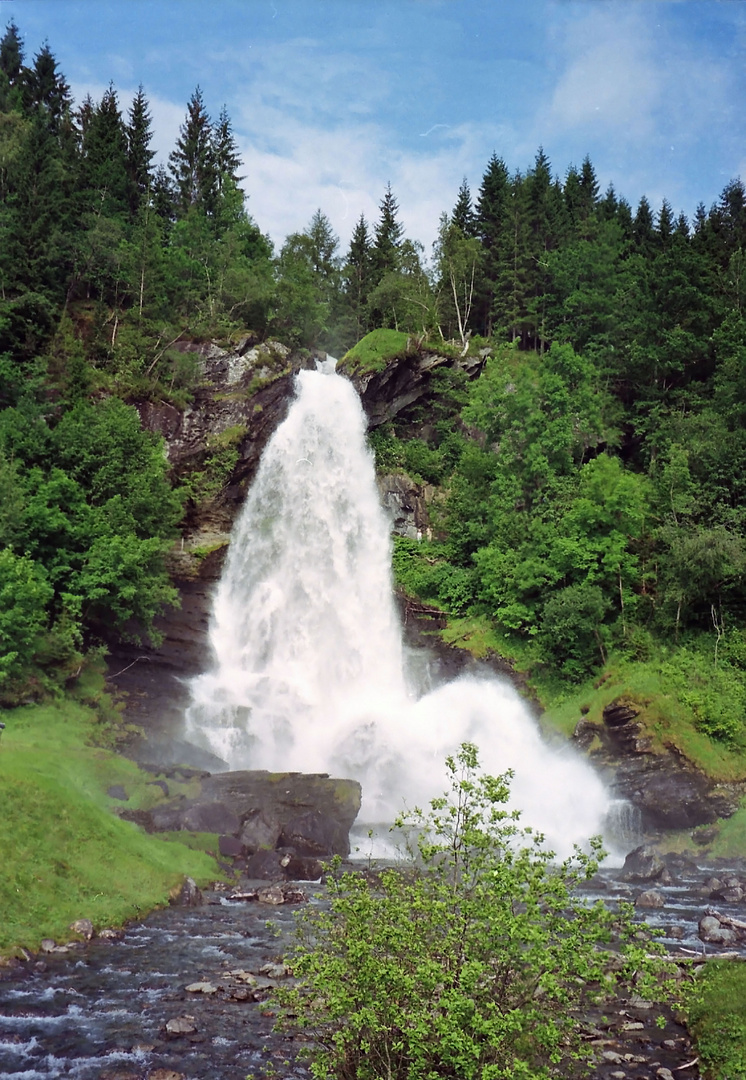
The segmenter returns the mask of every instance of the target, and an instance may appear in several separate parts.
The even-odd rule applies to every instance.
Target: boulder
[[[652,889],[643,892],[639,894],[635,901],[635,906],[639,908],[654,909],[662,908],[666,905],[664,898],[660,891]]]
[[[730,945],[735,944],[738,939],[735,931],[727,927],[724,927],[715,916],[705,915],[700,920],[698,928],[698,935],[703,942],[721,945]]]
[[[190,877],[186,877],[177,895],[172,901],[174,905],[190,907],[201,906],[203,902],[203,896],[195,881]]]
[[[286,871],[292,857],[291,853],[274,850],[261,849],[250,856],[246,865],[246,876],[250,879],[276,880],[287,878]]]
[[[621,872],[619,876],[620,880],[627,882],[645,882],[659,880],[667,869],[665,861],[653,848],[643,845],[635,849],[627,855]]]
[[[189,799],[180,796],[160,804],[149,811],[119,811],[120,816],[137,823],[152,832],[184,830],[217,833],[225,838],[236,838],[236,846],[223,839],[222,855],[242,855],[239,844],[248,852],[256,853],[280,846],[293,849],[294,854],[311,857],[349,854],[349,831],[358,813],[361,799],[361,787],[356,781],[334,778],[324,774],[276,773],[244,770],[199,776],[199,793]],[[255,872],[256,877],[267,876]]]
[[[297,854],[316,857],[336,855],[347,856],[350,850],[348,831],[334,818],[318,810],[312,810],[293,818],[284,828],[280,840],[282,845],[293,849]]]
[[[92,921],[86,918],[79,918],[69,925],[69,929],[75,933],[83,937],[85,941],[90,941],[94,935],[94,929]]]
[[[241,830],[241,820],[229,807],[222,802],[210,802],[200,803],[187,807],[180,816],[180,828],[187,831],[216,833],[230,835],[236,835]]]
[[[264,810],[256,809],[250,812],[248,817],[243,821],[240,833],[240,839],[249,855],[261,849],[274,849],[278,843],[282,832],[282,824],[274,817]]]
[[[227,858],[235,858],[240,857],[246,854],[246,849],[241,840],[233,836],[228,836],[224,835],[219,837],[218,842],[218,846],[219,854]]]

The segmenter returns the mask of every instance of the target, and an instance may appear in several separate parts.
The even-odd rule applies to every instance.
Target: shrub
[[[628,904],[615,913],[577,897],[574,888],[597,870],[601,841],[591,841],[592,856],[581,853],[557,866],[542,845],[542,838],[518,827],[517,813],[506,810],[509,776],[479,775],[476,746],[464,743],[456,758],[447,759],[451,795],[433,801],[431,812],[412,811],[396,824],[416,840],[416,859],[373,875],[341,871],[337,863],[328,883],[328,907],[311,906],[300,918],[297,946],[290,961],[298,983],[277,995],[284,1021],[310,1037],[313,1076],[343,1080],[430,1080],[437,1077],[526,1080],[565,1075],[573,1063],[589,1059],[594,1051],[580,1041],[581,1007],[605,999],[618,983],[635,979],[636,992],[660,997],[650,942],[637,942]]]

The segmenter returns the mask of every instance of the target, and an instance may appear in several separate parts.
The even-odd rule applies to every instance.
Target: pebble
[[[626,1073],[622,1071],[615,1071],[610,1074],[612,1080],[626,1080]]]
[[[657,1070],[655,1075],[661,1080],[675,1080],[672,1072],[668,1068],[662,1067]]]

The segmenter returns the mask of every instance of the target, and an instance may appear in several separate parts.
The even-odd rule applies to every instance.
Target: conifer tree
[[[68,84],[57,67],[57,62],[46,42],[34,59],[34,63],[32,69],[22,69],[25,76],[25,101],[30,110],[37,109],[43,118],[50,133],[57,135],[61,133],[72,104]]]
[[[648,199],[643,195],[640,200],[633,222],[632,236],[636,247],[644,256],[652,252],[654,241],[654,224],[652,211]]]
[[[127,166],[127,137],[118,102],[116,90],[110,85],[90,118],[83,142],[83,185],[89,192],[89,208],[95,205],[97,213],[108,217],[125,214],[129,207],[129,180]]]
[[[23,61],[23,45],[17,25],[11,20],[0,43],[0,69],[7,78],[11,87],[15,84],[21,72]]]
[[[228,182],[238,186],[244,177],[238,176],[238,171],[241,166],[241,159],[232,128],[232,124],[225,105],[223,105],[212,138],[212,145],[217,184],[218,194],[222,195]]]
[[[466,238],[473,238],[476,234],[476,218],[472,203],[470,189],[465,176],[458,191],[457,200],[450,221],[451,225],[458,227]]]
[[[155,153],[150,148],[152,137],[151,123],[152,119],[143,87],[141,83],[129,109],[129,121],[126,127],[127,151],[127,170],[131,186],[130,195],[130,209],[134,216],[151,186],[151,163]]]
[[[674,220],[672,208],[668,200],[664,199],[659,212],[656,230],[659,244],[664,249],[668,248],[674,231]]]
[[[484,247],[484,256],[481,273],[476,286],[475,321],[481,332],[487,335],[491,335],[494,319],[501,320],[498,311],[504,309],[503,296],[508,266],[508,252],[510,244],[510,225],[512,194],[509,175],[505,162],[493,153],[482,180],[476,210],[475,232]]]
[[[388,272],[398,270],[400,262],[400,251],[404,229],[398,219],[398,204],[392,190],[389,182],[380,205],[380,218],[375,229],[375,239],[373,247],[373,263],[377,282]]]
[[[367,329],[367,302],[373,283],[373,249],[365,217],[362,213],[353,231],[346,258],[344,270],[344,286],[346,299],[354,320],[355,336],[356,340],[364,335]]]
[[[212,140],[212,125],[204,106],[201,89],[198,85],[190,99],[185,120],[181,127],[175,150],[169,156],[170,167],[176,188],[178,209],[183,215],[192,207],[198,207],[208,214],[214,213],[217,182],[215,161]]]

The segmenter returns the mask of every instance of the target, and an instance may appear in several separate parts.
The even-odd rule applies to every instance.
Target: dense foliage
[[[310,907],[302,917],[298,945],[291,962],[298,984],[279,998],[286,1013],[311,1036],[312,1075],[355,1080],[385,1076],[410,1080],[457,1077],[467,1080],[525,1080],[574,1074],[573,1064],[591,1061],[596,1050],[581,1038],[583,1004],[600,1003],[634,977],[636,990],[660,997],[663,984],[655,979],[654,945],[639,941],[629,905],[616,912],[582,901],[575,887],[597,871],[599,847],[556,866],[538,837],[518,828],[517,815],[506,810],[509,777],[479,775],[476,748],[464,743],[457,757],[447,759],[450,793],[432,803],[431,813],[415,811],[397,824],[416,840],[416,859],[374,874],[338,873],[329,878],[329,906]]]

